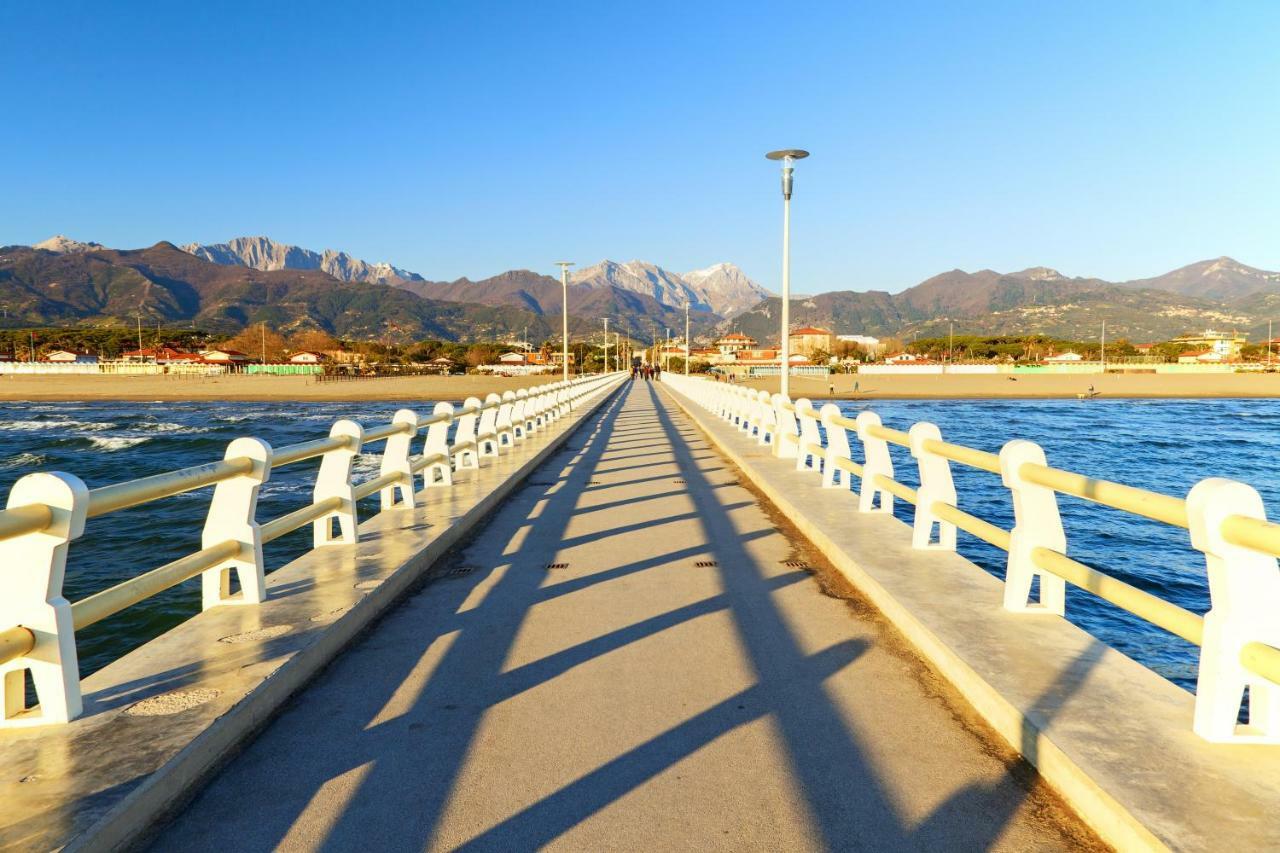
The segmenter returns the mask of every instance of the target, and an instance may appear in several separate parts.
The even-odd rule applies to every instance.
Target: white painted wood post
[[[241,546],[237,555],[201,573],[202,611],[223,605],[257,605],[266,599],[263,545],[256,517],[257,502],[261,485],[269,480],[273,450],[268,443],[260,439],[245,437],[230,441],[223,459],[249,458],[253,466],[248,472],[219,482],[215,485],[202,535],[202,549],[228,541],[236,541]],[[231,581],[233,571],[240,586],[239,594],[232,596]]]
[[[1062,578],[1037,568],[1031,554],[1038,546],[1066,554],[1067,543],[1054,490],[1025,480],[1019,471],[1025,463],[1048,465],[1043,449],[1036,443],[1020,439],[1008,442],[1002,448],[999,455],[1003,483],[1011,491],[1015,522],[1011,535],[1004,589],[1004,609],[1017,612],[1065,614],[1065,582]],[[1030,602],[1031,586],[1037,577],[1039,581],[1039,603]]]
[[[469,397],[464,402],[464,409],[470,412],[456,416],[453,446],[453,460],[455,470],[474,469],[479,467],[477,436],[478,411],[482,404],[477,397]]]
[[[858,437],[863,447],[863,470],[859,490],[859,512],[879,512],[893,514],[894,495],[875,482],[877,474],[893,479],[894,469],[887,441],[869,434],[870,427],[882,425],[878,414],[870,411],[864,411],[859,413],[855,419]]]
[[[0,625],[25,627],[33,633],[36,642],[30,653],[0,665],[0,689],[3,693],[3,704],[0,708],[0,729],[66,722],[80,715],[83,709],[71,606],[62,593],[69,542],[83,534],[89,498],[87,486],[76,476],[59,472],[28,474],[17,481],[8,495],[7,509],[36,505],[48,506],[52,517],[47,528],[0,541],[0,563],[5,573],[5,594],[0,597]],[[25,672],[30,671],[39,705],[39,713],[25,714]]]
[[[796,470],[820,470],[825,454],[822,444],[821,434],[818,428],[817,414],[808,398],[799,398],[795,404],[799,427],[799,439],[797,446]],[[821,448],[815,451],[814,447]]]
[[[949,460],[927,450],[924,445],[927,440],[941,440],[940,430],[934,423],[918,422],[909,429],[910,449],[917,462],[920,481],[914,515],[912,548],[921,549],[955,550],[957,537],[955,525],[938,518],[931,507],[936,500],[956,506],[957,496],[952,477]],[[932,534],[935,524],[938,530],[938,539],[936,543],[932,541]]]
[[[847,490],[851,482],[851,473],[838,465],[837,459],[851,460],[851,449],[846,428],[834,424],[834,419],[841,414],[838,406],[832,403],[826,403],[819,412],[826,432],[826,448],[823,466],[823,488],[842,487]]]
[[[785,407],[791,401],[780,394],[775,394],[772,398],[774,412],[778,427],[772,453],[778,458],[794,458],[797,453],[797,443],[799,435],[798,427],[794,413]]]
[[[313,524],[313,547],[319,547],[337,544],[356,544],[358,537],[356,501],[351,476],[353,462],[363,445],[363,427],[355,421],[344,419],[336,422],[331,429],[330,437],[343,437],[347,439],[343,447],[326,452],[322,459],[313,493],[313,503],[333,497],[339,498],[341,503],[338,509],[316,520]],[[333,535],[333,523],[336,518],[339,528],[339,535]]]
[[[452,486],[452,467],[450,463],[450,450],[448,442],[448,431],[454,417],[454,406],[448,402],[438,402],[433,409],[433,416],[444,416],[444,420],[438,420],[428,425],[423,450],[423,457],[434,460],[424,465],[422,472],[425,487]]]
[[[499,447],[513,448],[516,440],[514,423],[516,400],[514,391],[508,390],[502,394],[502,402],[497,411],[496,423],[495,427]]]
[[[392,423],[402,425],[403,431],[394,434],[386,440],[380,467],[379,476],[395,472],[401,475],[400,481],[380,489],[380,509],[385,510],[399,506],[404,507],[415,507],[414,478],[411,459],[411,448],[419,427],[419,417],[412,409],[400,409],[393,416]],[[395,501],[397,489],[400,494],[400,502]]]
[[[1193,728],[1197,735],[1209,741],[1224,743],[1280,743],[1280,686],[1250,672],[1241,662],[1241,650],[1251,641],[1280,647],[1280,576],[1275,557],[1225,541],[1222,524],[1232,515],[1265,520],[1265,508],[1258,492],[1246,484],[1222,478],[1209,478],[1193,486],[1186,500],[1191,544],[1205,555],[1212,606],[1206,615],[1200,655]],[[1249,694],[1247,726],[1237,726],[1238,714],[1246,686]]]
[[[497,427],[498,408],[501,404],[501,397],[495,393],[489,393],[484,400],[485,408],[480,417],[477,429],[477,453],[480,458],[495,458],[499,457]]]
[[[757,419],[757,443],[762,446],[766,445],[775,440],[776,436],[777,423],[770,396],[767,391],[762,390],[757,393],[756,401]]]

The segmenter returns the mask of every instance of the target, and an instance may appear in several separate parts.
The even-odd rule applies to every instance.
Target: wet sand
[[[212,400],[245,401],[295,400],[304,401],[420,400],[456,400],[556,381],[555,376],[498,377],[494,376],[392,377],[341,382],[317,382],[306,376],[227,376],[217,377],[86,375],[56,376],[0,375],[0,401],[90,401],[94,400],[179,401]],[[837,375],[827,381],[798,377],[792,378],[792,396],[814,399],[1075,398],[1093,385],[1101,398],[1280,398],[1280,373],[1258,374],[1180,374],[1030,375],[1011,378],[1007,375]],[[745,386],[776,391],[780,381],[776,377],[745,381]]]

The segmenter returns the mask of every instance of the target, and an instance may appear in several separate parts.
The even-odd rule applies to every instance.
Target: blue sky
[[[0,243],[31,243],[58,232],[119,247],[263,234],[316,249],[334,247],[445,279],[527,267],[554,274],[554,260],[646,259],[679,271],[731,259],[771,289],[779,285],[780,203],[776,165],[762,158],[770,148],[798,146],[814,152],[798,169],[793,215],[793,281],[797,291],[901,289],[942,270],[1052,266],[1067,274],[1120,279],[1150,275],[1223,253],[1255,266],[1280,270],[1280,2],[880,3],[650,3],[5,3],[0,6],[0,61],[5,122],[0,138]]]

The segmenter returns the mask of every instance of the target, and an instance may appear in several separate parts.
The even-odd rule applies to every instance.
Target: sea
[[[1203,476],[1222,476],[1241,480],[1259,489],[1271,515],[1280,515],[1280,474],[1269,463],[1280,456],[1280,401],[1256,400],[1091,400],[840,401],[840,408],[851,417],[870,407],[889,426],[904,430],[920,419],[938,424],[946,440],[996,452],[1007,439],[1026,438],[1042,444],[1053,466],[1182,497]],[[334,420],[349,416],[369,425],[385,423],[399,407],[427,411],[431,404],[405,401],[351,404],[294,402],[0,403],[0,495],[22,475],[41,469],[75,473],[93,487],[220,459],[228,441],[245,434],[260,437],[277,447],[325,435]],[[1065,496],[1059,500],[1071,557],[1201,614],[1209,605],[1203,556],[1191,548],[1186,531]],[[85,534],[70,549],[64,592],[72,602],[200,548],[200,527],[210,491],[205,489],[89,520]],[[1066,617],[1107,643],[1188,690],[1194,689],[1197,650],[1193,646],[1069,585]],[[199,581],[193,579],[82,631],[77,637],[82,671],[91,672],[199,611]],[[1006,529],[1013,525],[1009,495],[995,475],[954,465],[960,507]],[[259,518],[266,521],[308,502],[317,462],[313,460],[276,470],[260,492]],[[310,549],[311,531],[305,527],[267,546],[268,572]],[[959,551],[995,576],[1003,576],[1005,553],[961,532]],[[914,486],[917,469],[904,450],[894,448],[897,478]],[[357,457],[357,480],[375,475],[381,458],[375,453]],[[896,500],[896,513],[909,522],[911,507]],[[366,500],[362,515],[377,511],[375,497]]]

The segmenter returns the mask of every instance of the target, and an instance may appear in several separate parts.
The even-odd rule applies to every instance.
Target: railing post
[[[1274,557],[1224,540],[1223,523],[1232,515],[1265,520],[1265,510],[1258,492],[1246,484],[1221,478],[1209,478],[1195,485],[1186,498],[1191,544],[1205,555],[1212,607],[1205,616],[1200,656],[1193,727],[1196,735],[1213,742],[1280,743],[1280,686],[1248,671],[1241,662],[1241,651],[1252,641],[1280,647],[1280,574]],[[1237,727],[1238,714],[1246,686],[1248,690],[1248,727]]]
[[[773,408],[778,425],[772,454],[780,458],[795,458],[797,451],[797,444],[799,433],[794,413],[785,407],[790,403],[789,399],[779,394],[772,395]]]
[[[410,458],[412,444],[417,434],[419,426],[419,418],[412,409],[400,409],[393,416],[392,423],[403,425],[403,431],[390,436],[386,441],[380,467],[379,477],[397,471],[401,476],[401,480],[380,490],[380,510],[386,510],[398,506],[411,507],[415,505],[414,475]],[[398,505],[395,497],[397,489],[400,493],[400,501]]]
[[[826,432],[826,448],[823,466],[823,488],[832,488],[842,485],[846,490],[850,487],[851,476],[849,472],[838,465],[837,460],[842,458],[851,461],[851,450],[846,429],[834,423],[834,419],[840,415],[839,407],[832,403],[826,403],[819,412]]]
[[[325,453],[323,457],[313,492],[313,503],[333,497],[341,499],[339,508],[313,522],[313,546],[318,547],[335,544],[356,544],[358,536],[355,494],[351,479],[352,464],[363,445],[363,427],[352,420],[344,419],[336,422],[331,429],[329,437],[344,437],[348,440],[342,447]],[[335,517],[339,526],[339,536],[333,536],[333,524]]]
[[[513,448],[516,440],[514,428],[514,413],[516,402],[516,396],[513,391],[507,390],[501,395],[502,402],[497,411],[495,427],[499,449],[504,447]]]
[[[1022,477],[1021,468],[1028,463],[1046,466],[1047,462],[1043,449],[1036,443],[1020,439],[1005,443],[999,454],[1003,484],[1011,491],[1015,522],[1011,535],[1004,589],[1003,608],[1016,612],[1046,612],[1062,616],[1065,611],[1065,580],[1040,569],[1034,563],[1033,550],[1042,547],[1062,553],[1066,553],[1066,541],[1055,492],[1051,488],[1028,482]],[[1039,603],[1030,602],[1032,583],[1039,578]]]
[[[864,458],[863,471],[859,488],[859,511],[866,513],[875,511],[892,514],[894,495],[876,483],[876,475],[883,475],[892,479],[894,473],[893,464],[887,441],[869,434],[870,427],[882,425],[878,414],[870,411],[862,411],[855,419],[858,437],[862,445]]]
[[[918,490],[913,523],[913,548],[926,549],[955,550],[957,533],[955,525],[938,518],[933,511],[933,503],[938,500],[955,506],[957,498],[948,459],[927,450],[924,445],[927,440],[941,440],[940,430],[934,423],[919,422],[912,425],[909,431],[910,450],[917,461],[920,486]],[[932,533],[935,523],[938,529],[938,542],[932,543]]]
[[[438,402],[433,409],[433,416],[445,416],[444,420],[438,420],[428,425],[423,451],[424,458],[438,457],[436,461],[427,463],[422,470],[425,487],[451,486],[453,482],[450,452],[448,441],[448,429],[454,418],[454,406],[448,402]]]
[[[83,709],[71,607],[62,592],[69,541],[83,534],[89,498],[87,487],[78,477],[60,472],[27,474],[14,484],[7,500],[7,509],[42,504],[50,509],[51,523],[43,529],[0,541],[0,563],[5,569],[5,594],[0,597],[0,627],[22,626],[34,635],[34,646],[28,655],[0,664],[0,690],[3,694],[3,704],[0,708],[0,728],[17,727],[66,722],[80,715]],[[25,672],[30,671],[39,705],[39,714],[25,715]]]
[[[823,445],[818,427],[817,414],[808,398],[799,398],[795,405],[799,426],[799,435],[797,446],[796,470],[820,470],[826,451],[816,452],[811,447]]]
[[[777,427],[777,421],[768,391],[761,390],[757,392],[756,405],[758,412],[757,440],[759,445],[763,446],[776,441]]]
[[[532,428],[532,422],[528,414],[530,403],[527,389],[521,388],[515,392],[516,398],[514,408],[512,412],[512,423],[514,436],[518,440],[523,440],[527,438],[529,432]]]
[[[249,458],[253,464],[249,472],[219,482],[215,485],[202,535],[202,549],[231,540],[239,543],[240,549],[236,556],[201,573],[202,611],[221,605],[244,605],[259,604],[266,599],[264,564],[261,535],[256,518],[257,501],[261,484],[269,480],[273,448],[261,439],[244,437],[230,441],[223,459]],[[240,594],[234,597],[231,592],[231,578],[233,571],[240,586]]]
[[[497,427],[498,407],[501,403],[501,397],[495,393],[491,393],[486,396],[484,403],[485,408],[481,415],[478,423],[477,440],[477,455],[482,458],[495,458],[499,457]]]
[[[470,412],[457,417],[453,446],[453,460],[455,470],[479,468],[477,436],[478,411],[482,404],[477,397],[469,397],[464,402],[464,409]]]

